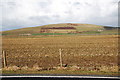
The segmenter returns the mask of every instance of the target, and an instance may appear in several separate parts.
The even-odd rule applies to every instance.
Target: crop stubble
[[[7,62],[7,66],[15,65],[18,66],[24,66],[33,67],[34,64],[38,64],[41,67],[57,67],[59,64],[59,49],[62,49],[62,54],[63,64],[68,64],[68,66],[71,66],[76,65],[80,67],[96,67],[107,66],[109,67],[118,66],[118,40],[117,35],[108,35],[110,36],[104,35],[101,35],[97,36],[63,36],[53,37],[53,36],[37,38],[3,38],[3,43],[2,47],[6,54]]]

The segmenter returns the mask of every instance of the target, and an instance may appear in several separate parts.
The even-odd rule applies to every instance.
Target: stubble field
[[[2,41],[3,41],[2,49],[6,54],[7,67],[8,66],[15,66],[22,67],[26,66],[30,68],[31,68],[35,65],[39,66],[41,68],[50,68],[59,67],[60,65],[60,60],[59,49],[62,49],[61,54],[62,52],[62,63],[67,66],[64,66],[68,68],[74,67],[78,67],[76,68],[83,71],[92,71],[96,70],[97,71],[114,72],[118,72],[118,36],[116,35],[101,35],[81,36],[77,35],[72,36],[72,35],[70,36],[52,36],[36,38],[29,38],[31,37],[25,38],[7,38],[3,37]]]

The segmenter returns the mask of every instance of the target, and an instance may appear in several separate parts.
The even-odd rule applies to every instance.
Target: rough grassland
[[[59,62],[59,49],[62,49],[62,58],[63,64],[67,64],[67,69],[70,70],[78,69],[80,71],[94,71],[113,72],[118,72],[118,36],[116,35],[105,35],[87,36],[79,36],[76,35],[72,36],[54,36],[35,38],[5,38],[5,37],[1,40],[3,40],[3,44],[2,47],[6,54],[7,66],[15,66],[22,67],[26,66],[30,68],[37,64],[40,68],[50,68],[57,67],[60,65]],[[78,71],[77,74],[79,74]],[[76,67],[77,65],[77,69]]]
[[[76,28],[76,31],[92,31],[100,29],[103,29],[103,26],[96,25],[88,24],[78,24],[74,25],[76,24],[62,23],[64,24],[51,24],[42,26],[32,27],[24,28],[12,30],[7,31],[3,31],[3,35],[17,35],[26,33],[35,34],[40,33],[41,28],[44,27],[44,28],[49,27],[72,27]],[[66,31],[67,31],[67,30],[66,29]]]

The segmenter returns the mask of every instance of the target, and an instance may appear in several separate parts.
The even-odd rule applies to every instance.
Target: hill
[[[101,34],[99,33],[103,34],[101,33],[106,34],[104,33],[111,34],[116,34],[117,32],[117,28],[108,27],[104,26],[89,24],[84,24],[68,23],[64,23],[62,24],[51,24],[42,26],[32,27],[18,29],[6,31],[3,31],[2,35],[23,35],[21,36],[26,35],[53,35],[53,33],[57,35],[66,34]]]

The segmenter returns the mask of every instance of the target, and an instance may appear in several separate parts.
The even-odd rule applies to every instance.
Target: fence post
[[[61,53],[62,49],[59,49],[60,57],[60,67],[62,67],[62,51]]]
[[[6,54],[3,50],[3,66],[6,67],[7,66],[6,61]]]

